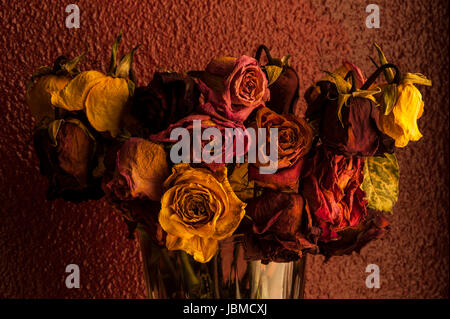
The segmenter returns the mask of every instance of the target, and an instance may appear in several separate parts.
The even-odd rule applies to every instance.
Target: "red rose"
[[[315,224],[321,228],[320,241],[327,242],[340,239],[338,232],[357,225],[362,221],[366,214],[367,201],[364,199],[365,193],[360,187],[363,180],[363,159],[359,157],[346,157],[334,154],[322,146],[317,149],[313,157],[310,161],[307,175],[303,181],[303,195],[306,201],[306,209],[310,212]]]
[[[261,196],[250,201],[246,209],[246,213],[252,222],[252,231],[247,232],[244,242],[246,250],[246,258],[252,260],[257,260],[261,259],[264,264],[270,261],[283,262],[298,260],[306,250],[313,250],[317,248],[314,244],[307,239],[305,234],[310,233],[311,223],[311,219],[308,213],[304,211],[304,201],[301,195],[293,193],[285,193],[268,190]]]
[[[254,181],[261,186],[274,189],[287,190],[297,190],[299,177],[303,166],[303,158],[310,150],[312,143],[313,133],[308,123],[304,119],[299,118],[292,114],[286,114],[282,115],[278,114],[266,107],[259,109],[256,115],[256,129],[261,128],[266,129],[266,146],[270,143],[278,142],[278,156],[277,171],[273,174],[261,174],[259,168],[268,164],[255,163],[254,165],[249,165],[249,179]],[[278,141],[270,141],[270,137],[269,133],[270,128],[278,128]]]

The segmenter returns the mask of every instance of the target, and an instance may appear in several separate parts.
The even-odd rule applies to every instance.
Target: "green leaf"
[[[381,65],[388,64],[388,62],[380,46],[378,46],[375,42],[374,45],[375,46],[377,51],[378,51],[378,55],[380,60]],[[393,81],[394,77],[394,73],[392,69],[388,68],[383,71],[383,72],[388,83],[390,83]]]
[[[396,84],[388,84],[383,90],[381,103],[382,103],[384,110],[384,115],[386,115],[390,114],[395,105],[397,98],[398,93],[397,86]]]
[[[377,210],[392,213],[393,207],[398,197],[399,172],[399,168],[397,160],[394,154],[390,154],[386,153],[385,156],[367,157],[364,163],[364,179],[360,189],[365,191],[368,202],[368,207]]]
[[[268,86],[269,86],[275,82],[281,74],[283,69],[282,67],[275,65],[266,65],[265,68],[268,78]]]

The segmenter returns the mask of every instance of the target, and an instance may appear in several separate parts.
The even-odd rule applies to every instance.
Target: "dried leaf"
[[[374,44],[378,52],[379,60],[380,58],[380,63],[381,65],[388,64],[388,62],[383,52],[382,51],[380,46],[375,43]],[[393,81],[394,77],[394,73],[392,69],[390,68],[386,68],[383,72],[388,83],[390,83]]]
[[[231,174],[228,178],[231,186],[236,195],[243,201],[245,202],[254,197],[254,191],[255,185],[254,181],[248,181],[248,163],[245,163],[238,166],[235,166]]]
[[[381,103],[382,103],[384,110],[383,109],[384,115],[388,115],[393,109],[397,100],[397,95],[398,97],[397,90],[397,85],[395,84],[388,84],[383,90],[382,99]]]
[[[393,207],[398,197],[399,171],[397,160],[394,154],[385,153],[385,157],[366,157],[364,165],[364,179],[361,188],[365,191],[368,202],[368,207],[379,211],[383,211],[392,213]]]
[[[275,65],[266,65],[265,68],[268,78],[268,86],[269,86],[275,82],[281,74],[283,70],[283,68],[279,66]]]
[[[402,79],[402,83],[405,84],[419,84],[429,86],[433,85],[432,84],[431,80],[428,79],[423,75],[419,73],[405,73]]]
[[[122,32],[120,32],[113,44],[109,68],[108,69],[108,74],[114,74],[116,67],[117,60],[117,56],[118,48],[120,44],[122,36]]]
[[[72,74],[76,69],[77,64],[85,57],[88,52],[88,50],[87,50],[79,56],[64,64],[62,67],[67,73]]]
[[[337,89],[340,94],[344,94],[349,93],[350,90],[352,86],[350,82],[345,80],[343,77],[335,73],[324,71],[326,73],[331,77],[330,81],[335,84]]]
[[[134,52],[142,45],[138,45],[122,58],[115,72],[115,76],[118,77],[125,78],[129,77],[132,67],[133,58]]]

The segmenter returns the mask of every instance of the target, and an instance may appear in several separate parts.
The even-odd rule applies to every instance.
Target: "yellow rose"
[[[32,76],[30,81],[27,86],[26,95],[26,101],[36,122],[37,127],[49,124],[51,121],[55,120],[55,109],[51,102],[52,93],[56,93],[63,89],[74,75],[78,73],[76,68],[78,63],[83,59],[87,52],[69,61],[65,56],[59,56],[54,62],[52,67],[48,66],[43,66],[37,69]]]
[[[422,137],[417,124],[417,120],[422,116],[424,104],[422,100],[422,96],[418,89],[412,84],[401,84],[397,86],[397,99],[391,112],[387,115],[380,112],[380,129],[387,135],[395,139],[395,147],[405,147],[409,141],[417,141]]]
[[[67,76],[62,75],[60,76],[52,74],[48,74],[38,78],[38,80],[30,86],[26,93],[26,101],[30,108],[33,117],[35,118],[36,124],[38,124],[45,119],[53,120],[55,111],[52,105],[51,100],[51,94],[59,91],[64,88],[69,81],[71,79]]]
[[[405,147],[409,141],[418,141],[422,136],[418,128],[417,121],[422,115],[424,106],[421,94],[414,84],[432,86],[432,82],[420,73],[406,73],[401,76],[398,68],[394,65],[389,63],[380,46],[375,43],[373,44],[377,50],[381,65],[373,75],[369,78],[368,82],[372,83],[371,87],[381,89],[381,93],[376,95],[377,101],[382,108],[379,117],[379,129],[384,133],[394,139],[396,147]],[[375,80],[382,70],[384,74],[387,82],[379,85],[375,84]]]
[[[213,172],[205,168],[193,168],[188,164],[179,164],[174,166],[172,173],[164,183],[165,192],[161,200],[161,210],[159,216],[159,222],[162,228],[167,232],[166,247],[170,250],[183,250],[192,255],[196,261],[204,263],[209,261],[218,250],[218,241],[231,236],[238,226],[245,213],[245,205],[234,193],[227,178],[227,167],[222,167]]]
[[[106,75],[100,72],[93,70],[82,72],[70,81],[61,91],[52,93],[51,100],[53,106],[62,108],[71,111],[77,111],[84,110],[88,120],[92,127],[99,132],[109,132],[114,139],[120,133],[122,126],[122,118],[124,117],[126,104],[130,95],[134,90],[135,85],[132,70],[133,55],[139,46],[134,48],[122,58],[117,65],[117,52],[123,35],[120,33],[113,44],[109,69]]]
[[[104,75],[103,73],[96,71],[86,71],[79,74],[66,85],[61,91],[52,93],[51,101],[53,105],[70,111],[85,110],[88,119],[93,128],[100,132],[110,132],[112,137],[116,137],[119,133],[121,129],[121,120],[129,95],[128,83],[126,79]]]

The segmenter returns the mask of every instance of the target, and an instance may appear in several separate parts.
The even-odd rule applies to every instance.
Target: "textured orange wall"
[[[128,231],[119,217],[102,201],[75,205],[58,200],[54,202],[45,201],[46,180],[39,175],[37,158],[31,145],[32,119],[24,101],[25,86],[35,67],[48,64],[60,54],[76,55],[90,47],[85,66],[105,69],[108,63],[111,44],[119,30],[124,30],[123,49],[129,50],[138,43],[144,44],[135,58],[135,69],[139,85],[146,85],[154,71],[160,68],[178,71],[201,68],[216,55],[252,55],[261,42],[272,48],[272,55],[290,54],[292,63],[301,76],[301,96],[307,87],[322,75],[319,70],[332,70],[343,58],[352,61],[368,72],[374,70],[367,55],[376,57],[371,42],[379,43],[392,62],[396,62],[402,70],[425,73],[434,82],[431,88],[421,87],[425,104],[425,112],[419,123],[424,138],[397,152],[401,170],[400,197],[393,216],[391,231],[384,240],[371,243],[358,255],[334,258],[325,265],[320,255],[308,259],[306,298],[431,298],[448,297],[449,270],[448,203],[448,124],[449,106],[448,83],[448,1],[392,1],[386,0],[356,1],[279,1],[148,1],[74,1],[81,9],[81,29],[65,29],[65,6],[72,2],[50,1],[1,1],[0,8],[0,280],[0,298],[144,298],[145,292],[138,242],[124,239]],[[381,272],[381,288],[373,291],[365,287],[365,266],[370,263],[378,264]],[[66,264],[79,264],[81,273],[81,289],[66,289],[64,282]],[[381,11],[381,29],[365,28],[365,6],[370,3],[379,4]],[[300,113],[306,104],[302,99]]]

